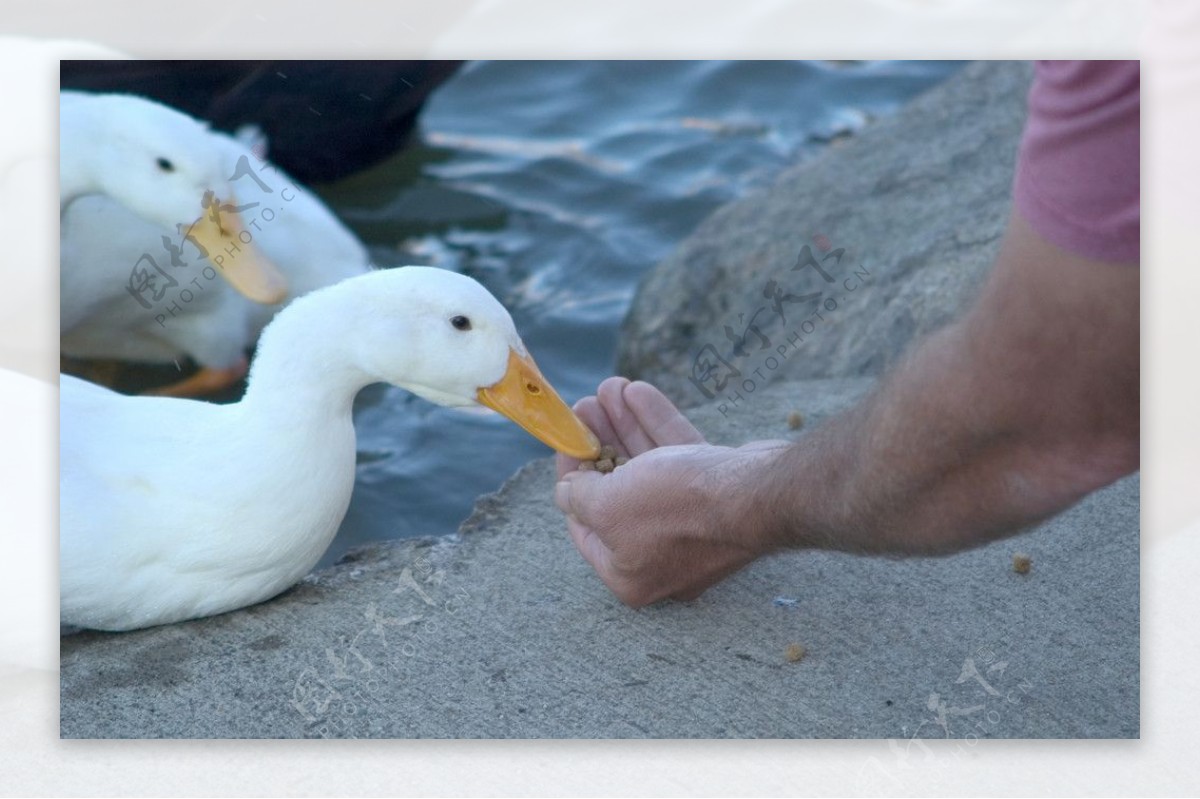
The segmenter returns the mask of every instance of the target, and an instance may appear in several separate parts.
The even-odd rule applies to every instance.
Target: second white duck
[[[171,387],[170,394],[222,389],[244,375],[244,355],[283,303],[269,305],[250,301],[216,276],[217,270],[190,240],[179,240],[179,263],[168,268],[177,281],[152,312],[140,306],[125,288],[132,265],[148,250],[158,253],[164,266],[170,256],[158,242],[181,237],[142,218],[110,198],[99,196],[79,198],[62,217],[63,275],[61,347],[63,354],[83,358],[110,358],[151,363],[168,363],[190,357],[203,368],[200,375]],[[242,237],[279,268],[288,283],[290,299],[371,270],[366,248],[313,193],[301,186],[238,140],[213,132],[212,141],[225,151],[226,174],[239,176],[234,181],[245,229]],[[79,294],[87,294],[86,314],[81,318],[70,310],[80,306]],[[68,287],[65,275],[75,275],[76,284]],[[86,260],[85,269],[74,266],[74,259]]]

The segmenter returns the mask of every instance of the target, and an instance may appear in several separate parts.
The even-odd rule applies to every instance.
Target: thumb
[[[555,485],[555,503],[564,514],[575,518],[586,525],[598,506],[603,477],[600,473],[592,471],[575,471],[565,474]]]

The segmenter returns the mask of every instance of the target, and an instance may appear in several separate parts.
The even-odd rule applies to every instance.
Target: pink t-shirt
[[[1013,199],[1023,217],[1039,235],[1061,248],[1095,260],[1114,262],[1140,262],[1140,63],[1136,61],[1041,61],[1036,64],[1035,78],[1028,97],[1029,114],[1019,152]]]

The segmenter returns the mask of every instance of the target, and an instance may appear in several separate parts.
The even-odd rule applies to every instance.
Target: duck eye
[[[163,157],[158,157],[156,160],[156,164],[159,169],[164,172],[174,172],[174,166],[171,161]]]
[[[471,322],[466,316],[459,315],[452,318],[450,321],[454,328],[461,331],[467,331],[471,329]]]

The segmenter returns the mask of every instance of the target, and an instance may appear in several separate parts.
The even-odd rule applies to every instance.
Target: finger
[[[620,376],[615,376],[606,379],[598,387],[596,397],[598,406],[604,415],[608,429],[612,434],[612,438],[604,443],[609,443],[617,449],[619,455],[632,458],[633,454],[627,446],[617,425],[617,421],[620,417],[621,394],[625,385],[629,383],[628,379]]]
[[[602,444],[616,445],[619,440],[606,413],[602,407],[597,397],[590,396],[582,399],[575,404],[575,410],[581,419],[596,435]]]
[[[607,584],[611,570],[611,561],[612,553],[592,530],[572,517],[568,517],[567,522],[568,531],[572,541],[583,558],[596,572],[601,579]]]
[[[607,415],[595,396],[589,396],[581,399],[575,403],[573,409],[586,426],[593,431],[602,444],[616,447],[620,450],[620,441]],[[557,475],[560,479],[568,473],[578,470],[581,460],[559,453],[556,458],[556,467]]]
[[[697,429],[659,389],[646,382],[636,381],[626,386],[623,393],[625,405],[636,417],[639,428],[644,430],[655,447],[664,446],[705,443],[705,438]]]
[[[566,455],[560,452],[555,452],[555,458],[556,474],[557,478],[561,480],[567,473],[577,470],[580,462],[579,460]]]
[[[617,481],[594,471],[577,471],[565,475],[555,486],[555,501],[562,512],[595,532],[608,547],[613,544],[612,538],[618,536],[621,531],[610,526],[612,516],[608,511],[613,505],[613,491]]]
[[[570,517],[574,515],[571,503],[571,486],[569,481],[565,479],[560,479],[556,482],[554,494],[554,500],[556,505],[562,513]]]
[[[596,495],[602,475],[596,472],[573,471],[565,475],[556,483],[554,499],[557,506],[566,515],[577,519],[585,525],[590,525],[594,520],[594,511],[597,505]]]
[[[622,595],[613,562],[613,552],[595,532],[592,528],[573,515],[568,514],[567,519],[568,532],[576,548],[584,559],[593,569],[604,584],[626,604],[631,604]],[[556,501],[562,507],[571,507],[569,496],[570,484],[576,480],[567,480],[565,490],[568,495],[564,500],[562,490],[556,490]]]
[[[620,442],[620,447],[628,457],[634,457],[655,448],[655,444],[647,431],[642,428],[637,416],[627,405],[623,392],[630,383],[626,380],[619,382],[613,380],[602,383],[598,390],[597,397],[607,416]]]

